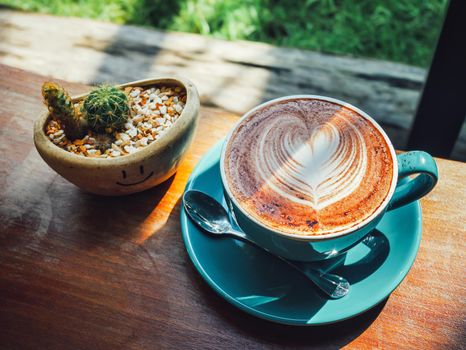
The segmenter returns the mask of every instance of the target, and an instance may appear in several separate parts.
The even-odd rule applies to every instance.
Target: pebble
[[[148,142],[148,138],[146,137],[144,137],[142,138],[135,143],[136,147],[147,146]]]
[[[54,137],[53,142],[57,144],[60,143],[63,139],[64,141],[65,135],[63,134],[61,134],[58,138]]]
[[[127,135],[128,135],[132,138],[136,136],[138,134],[138,130],[135,128],[133,128],[127,131]]]
[[[106,130],[108,134],[113,136],[115,139],[110,148],[103,152],[94,148],[96,141],[92,132],[89,132],[84,138],[71,141],[67,139],[64,131],[61,127],[60,123],[53,119],[51,119],[47,126],[47,134],[51,141],[66,150],[84,156],[106,158],[124,156],[135,152],[139,149],[146,146],[159,139],[176,121],[183,111],[186,99],[186,93],[180,88],[174,88],[168,87],[143,89],[137,87],[124,89],[129,96],[129,102],[132,113],[129,120],[125,123],[123,131],[117,131],[110,129]],[[75,107],[80,108],[82,103],[76,103]]]
[[[131,153],[129,154],[136,152],[137,150],[138,149],[131,145],[126,145],[125,147],[124,145],[124,149],[127,153]]]
[[[133,118],[133,122],[136,123],[137,123],[141,122],[144,118],[144,116],[139,114],[137,115]]]
[[[131,139],[131,137],[126,133],[122,133],[118,134],[119,138],[123,141],[127,141]]]

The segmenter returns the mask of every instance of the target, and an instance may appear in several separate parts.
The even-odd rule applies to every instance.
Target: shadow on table
[[[279,324],[257,318],[239,310],[235,307],[225,301],[213,291],[210,288],[201,278],[192,266],[191,269],[191,275],[195,281],[202,295],[202,300],[209,305],[209,309],[215,311],[221,319],[225,321],[225,326],[234,329],[234,332],[246,338],[249,338],[256,342],[264,342],[285,347],[301,347],[318,346],[332,348],[341,348],[355,339],[365,331],[375,320],[383,309],[388,299],[387,298],[369,310],[357,316],[344,321],[332,324],[320,326],[291,326]]]
[[[107,197],[85,193],[79,190],[75,192],[69,200],[72,208],[80,208],[76,212],[76,216],[69,218],[74,221],[79,225],[70,225],[69,231],[74,231],[74,237],[80,245],[89,246],[103,246],[114,243],[118,244],[123,240],[131,240],[137,238],[139,225],[146,219],[157,206],[168,190],[174,179],[174,175],[165,182],[149,190],[131,195],[116,197]],[[58,213],[64,208],[57,208]],[[70,209],[65,211],[69,213]]]
[[[464,345],[466,337],[466,312],[464,309],[462,313],[464,317],[460,318],[460,324],[458,328],[457,329],[457,334],[455,335],[450,336],[450,340],[451,340],[448,346],[448,348],[453,349],[460,349],[464,348]]]
[[[6,303],[1,316],[4,331],[0,348],[24,348],[55,349],[67,347],[77,349],[104,347],[113,349],[142,348],[147,346],[143,341],[168,343],[166,330],[159,325],[166,325],[170,319],[170,285],[169,256],[159,255],[160,259],[152,258],[158,253],[157,248],[142,251],[134,242],[138,236],[139,225],[150,215],[164,197],[173,182],[173,177],[155,188],[136,194],[122,197],[105,197],[85,193],[57,175],[33,170],[26,173],[36,175],[37,180],[28,182],[26,187],[21,174],[11,174],[19,179],[10,189],[11,203],[22,215],[10,214],[11,222],[1,231],[2,243],[0,284],[5,286],[2,296]],[[43,231],[36,232],[39,225],[43,226]],[[26,203],[20,208],[21,199]],[[6,207],[0,214],[7,213]],[[148,291],[155,291],[150,297]]]
[[[97,38],[91,37],[87,37],[79,44],[90,49],[101,51],[104,55],[99,66],[93,73],[90,83],[93,85],[105,82],[114,83],[120,83],[148,78],[153,75],[161,75],[163,71],[166,72],[166,67],[160,67],[156,66],[156,61],[162,50],[162,42],[166,40],[166,35],[159,31],[156,41],[139,38],[141,32],[140,29],[130,26],[120,26],[110,41],[102,41]],[[161,1],[145,0],[134,0],[129,11],[130,15],[126,19],[126,24],[139,25],[147,25],[147,23],[162,29],[167,28],[179,11],[184,0]]]

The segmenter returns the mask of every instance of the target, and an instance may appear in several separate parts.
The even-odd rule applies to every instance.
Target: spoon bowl
[[[183,201],[186,211],[195,222],[206,231],[211,232],[209,233],[222,235],[231,230],[231,225],[228,219],[228,214],[224,207],[213,198],[202,192],[196,191],[187,191],[184,196]]]

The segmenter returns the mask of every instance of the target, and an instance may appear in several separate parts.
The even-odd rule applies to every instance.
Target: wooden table
[[[383,348],[418,349],[463,348],[466,335],[466,298],[464,262],[466,222],[466,164],[439,159],[440,182],[434,191],[422,201],[423,213],[423,239],[417,259],[407,278],[386,301],[360,316],[337,324],[319,327],[293,327],[274,324],[252,317],[234,308],[211,290],[198,274],[189,260],[182,241],[179,220],[181,195],[190,173],[203,154],[218,140],[222,138],[237,119],[236,115],[204,106],[196,139],[175,177],[158,187],[140,194],[119,198],[105,198],[84,193],[51,170],[40,158],[32,143],[32,123],[43,108],[40,99],[40,85],[46,78],[4,66],[0,66],[0,310],[0,349],[149,349],[169,348],[180,349],[305,348],[315,346],[326,348],[345,347],[363,349]],[[87,86],[64,83],[74,93],[84,92]]]

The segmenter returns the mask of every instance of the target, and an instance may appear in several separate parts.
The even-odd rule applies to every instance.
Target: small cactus
[[[83,112],[86,116],[89,128],[97,132],[101,132],[109,128],[113,130],[117,130],[122,128],[126,122],[130,114],[130,109],[128,103],[128,99],[125,93],[118,88],[106,85],[102,85],[91,92],[84,101],[83,108]]]
[[[44,101],[52,116],[53,116],[61,122],[64,128],[65,135],[70,139],[74,139],[82,137],[85,131],[86,122],[75,110],[69,94],[58,84],[51,82],[45,82],[42,87],[42,94]]]

